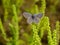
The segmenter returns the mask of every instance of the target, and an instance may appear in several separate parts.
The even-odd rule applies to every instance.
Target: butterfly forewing
[[[40,18],[44,15],[41,13],[39,14],[34,14],[34,17],[36,18]]]
[[[24,11],[23,16],[26,18],[28,18],[32,16],[32,14],[25,12]]]

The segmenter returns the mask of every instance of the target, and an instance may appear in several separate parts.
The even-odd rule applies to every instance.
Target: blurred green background
[[[19,19],[19,24],[21,29],[20,31],[20,39],[24,40],[25,43],[23,43],[23,45],[26,44],[27,45],[28,42],[28,36],[27,35],[31,35],[32,33],[31,33],[30,25],[29,24],[27,24],[26,19],[22,16],[22,12],[24,12],[25,11],[25,9],[31,9],[34,4],[34,1],[33,0],[24,0],[24,2],[23,5],[20,7],[21,13],[19,13],[19,18],[21,18],[21,22],[20,19]],[[50,26],[51,26],[51,30],[53,30],[55,28],[56,21],[60,21],[60,0],[46,0],[46,10],[45,10],[45,15],[48,16],[50,20]],[[0,0],[0,17],[1,18],[5,29],[6,29],[7,36],[10,37],[11,35],[8,28],[8,22],[10,22],[12,17],[10,16],[8,17],[8,21],[4,22],[4,8],[3,8],[2,0]],[[6,41],[2,38],[2,36],[1,36],[1,32],[0,32],[0,45],[5,45]],[[47,45],[46,33],[44,36],[42,40],[43,45]],[[37,1],[35,4],[37,4],[40,8],[41,4],[40,4],[40,1]],[[60,45],[60,42],[59,42],[59,45]],[[21,17],[22,17],[22,18]],[[23,42],[23,41],[22,41]]]

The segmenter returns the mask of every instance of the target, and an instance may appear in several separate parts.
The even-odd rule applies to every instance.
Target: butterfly
[[[42,13],[38,14],[35,14],[33,15],[29,13],[25,12],[24,11],[23,15],[26,19],[27,17],[27,22],[28,24],[35,23],[37,24],[38,23],[40,19],[43,15]]]

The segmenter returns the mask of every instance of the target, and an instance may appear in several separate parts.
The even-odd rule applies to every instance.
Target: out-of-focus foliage
[[[59,43],[60,43],[59,39],[60,41],[60,35],[59,37],[60,33],[59,35],[60,31],[60,28],[59,30],[60,26],[60,22],[56,20],[60,20],[60,10],[59,12],[60,8],[57,7],[60,7],[60,6],[57,5],[60,4],[59,0],[2,0],[0,1],[1,3],[0,2],[1,6],[0,7],[2,7],[4,8],[1,8],[0,13],[0,45],[56,45],[60,45]],[[41,17],[39,23],[37,24],[33,23],[31,24],[27,24],[26,20],[23,16],[23,14],[22,16],[23,12],[28,12],[34,14],[42,13],[43,15],[43,17]],[[56,24],[56,28],[55,26]]]

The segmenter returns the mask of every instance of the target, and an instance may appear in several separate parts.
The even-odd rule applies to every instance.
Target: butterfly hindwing
[[[39,21],[39,19],[35,17],[33,21],[33,22],[37,24]]]
[[[27,20],[27,23],[30,24],[33,22],[32,16],[31,18],[30,16]]]

